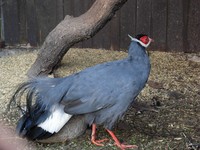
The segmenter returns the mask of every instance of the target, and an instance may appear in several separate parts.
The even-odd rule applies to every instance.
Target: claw
[[[94,123],[92,126],[92,130],[91,141],[92,143],[98,146],[103,146],[105,145],[100,143],[107,141],[109,139],[96,140],[96,126]]]
[[[105,145],[101,143],[104,142],[108,140],[109,139],[105,139],[99,140],[91,139],[91,142],[94,144],[98,146],[103,146]]]
[[[122,150],[129,149],[134,149],[139,147],[136,145],[131,145],[119,144],[119,145],[116,143],[115,143],[117,147],[118,147]]]
[[[134,149],[139,147],[136,145],[127,145],[120,143],[120,142],[117,138],[113,132],[107,129],[106,128],[107,131],[111,136],[115,142],[115,145],[118,147],[122,150],[129,149]]]

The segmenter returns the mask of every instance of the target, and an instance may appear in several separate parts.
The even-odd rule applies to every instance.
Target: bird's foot
[[[115,145],[122,150],[129,149],[138,148],[138,146],[134,145],[128,145],[122,144],[111,130],[106,129],[107,131],[111,136],[115,142]]]
[[[96,140],[96,124],[92,124],[92,129],[91,142],[96,145],[99,146],[103,146],[105,145],[101,143],[104,142],[108,140],[109,139]]]
[[[103,146],[105,145],[101,143],[109,140],[108,139],[96,140],[94,139],[96,138],[92,138],[91,141],[92,143],[98,146]]]
[[[128,145],[117,143],[114,144],[122,150],[129,149],[134,149],[139,147],[136,145]]]

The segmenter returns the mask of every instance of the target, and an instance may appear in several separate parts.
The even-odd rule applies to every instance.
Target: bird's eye
[[[149,40],[148,36],[143,36],[140,38],[140,42],[141,40],[144,44],[148,44]]]

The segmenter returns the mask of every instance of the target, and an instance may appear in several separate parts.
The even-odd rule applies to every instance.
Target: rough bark
[[[37,76],[46,75],[52,72],[55,68],[59,64],[63,57],[69,49],[70,47],[79,42],[90,38],[96,34],[99,30],[103,28],[106,24],[113,16],[118,9],[120,9],[127,0],[96,0],[92,6],[87,12],[82,15],[78,17],[72,17],[67,15],[49,34],[46,38],[39,52],[36,60],[28,72],[28,76],[31,77]]]

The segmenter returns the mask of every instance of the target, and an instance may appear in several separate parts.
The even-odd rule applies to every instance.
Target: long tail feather
[[[63,82],[64,78],[38,78],[24,83],[20,85],[14,94],[9,104],[8,109],[10,109],[11,104],[16,104],[20,109],[21,110],[23,110],[23,116],[19,119],[16,130],[19,135],[23,137],[26,137],[33,140],[46,138],[50,136],[56,132],[58,132],[71,117],[71,115],[66,114],[64,111],[64,106],[62,106],[59,102],[65,93],[65,89],[60,90],[59,88],[63,86],[58,86],[59,84]],[[21,109],[21,101],[24,94],[25,95],[26,103],[26,110]],[[55,94],[53,94],[57,91],[64,91],[62,92],[58,92]],[[56,122],[53,120],[56,120],[60,122]],[[67,89],[67,84],[66,86],[66,91]]]

